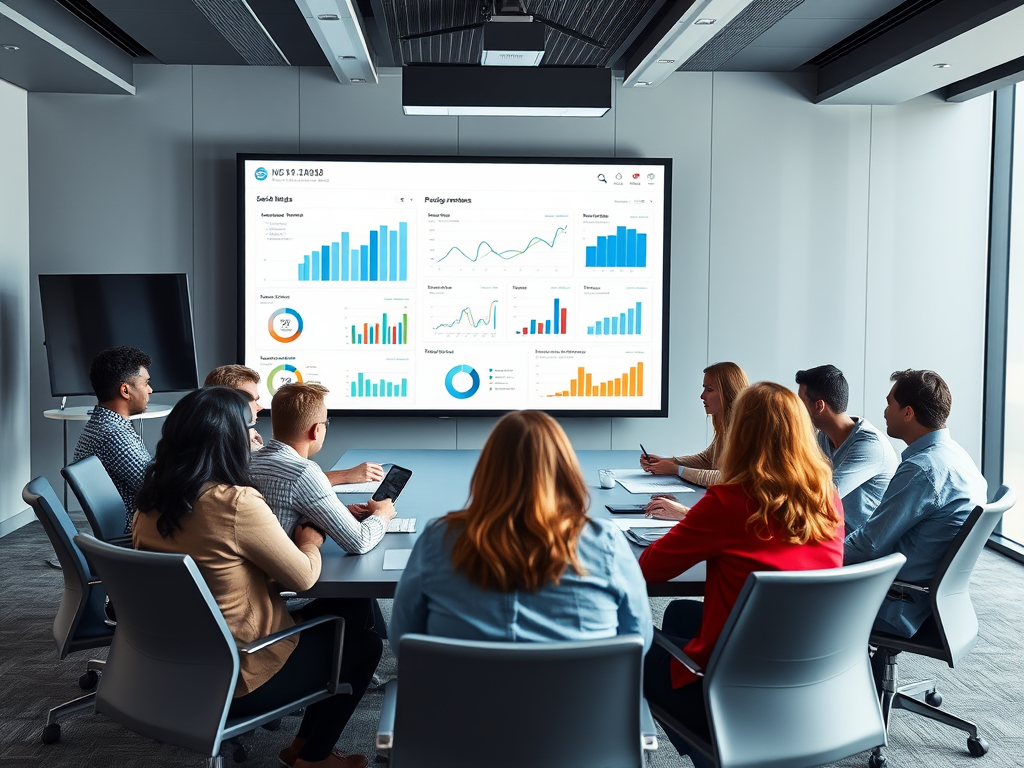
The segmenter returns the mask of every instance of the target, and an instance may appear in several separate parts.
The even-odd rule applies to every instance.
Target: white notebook
[[[389,549],[384,552],[383,570],[403,570],[413,549]]]

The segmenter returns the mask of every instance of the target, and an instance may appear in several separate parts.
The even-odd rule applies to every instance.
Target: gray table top
[[[468,496],[469,484],[480,452],[476,450],[427,450],[351,449],[341,456],[334,469],[347,468],[367,461],[398,464],[413,471],[413,475],[396,504],[399,518],[417,518],[416,531],[422,531],[431,520],[464,506]],[[384,552],[394,549],[411,549],[419,533],[388,533],[377,547],[363,555],[346,554],[329,538],[322,547],[323,563],[320,579],[303,597],[392,597],[402,570],[383,570]],[[638,468],[638,451],[578,451],[577,455],[591,495],[590,516],[600,518],[612,518],[604,505],[645,503],[650,496],[643,494],[631,494],[618,484],[613,489],[601,489],[598,484],[598,469]],[[705,568],[702,562],[670,583],[648,585],[648,592],[653,596],[703,595]],[[693,486],[695,492],[679,495],[680,501],[690,506],[703,496],[705,489]],[[339,494],[344,503],[364,502],[367,494]],[[643,514],[614,516],[623,519],[643,519]],[[642,548],[631,545],[638,557]]]

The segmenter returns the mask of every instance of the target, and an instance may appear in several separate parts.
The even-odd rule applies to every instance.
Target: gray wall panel
[[[814,79],[804,75],[726,74],[714,75],[714,136],[712,151],[709,360],[735,360],[753,380],[774,380],[792,387],[796,370],[830,362],[843,370],[851,384],[851,412],[863,410],[864,338],[868,211],[867,205],[870,117],[869,107],[818,108],[804,97]]]
[[[200,380],[215,366],[236,362],[237,223],[235,190],[236,152],[299,152],[299,134],[298,69],[282,67],[230,67],[198,66],[193,68],[194,97],[193,198],[194,223],[195,319]]]
[[[332,71],[326,67],[307,67],[301,69],[301,151],[306,153],[375,154],[458,154],[458,118],[438,116],[406,116],[401,110],[401,78],[397,72],[382,72],[378,86],[340,86]]]
[[[29,269],[29,208],[28,101],[26,91],[5,82],[0,82],[0,113],[5,117],[0,123],[0,215],[0,320],[0,535],[33,519],[21,497],[21,489],[31,478],[30,454],[27,448],[30,442]]]
[[[615,419],[613,426],[613,449],[637,449],[640,442],[652,453],[681,455],[703,449],[707,443],[709,426],[699,398],[703,369],[708,363],[708,284],[712,174],[712,75],[708,73],[677,73],[656,89],[628,88],[617,91],[616,156],[623,157],[642,155],[673,158],[673,183],[671,287],[669,419]]]
[[[871,216],[866,368],[867,416],[877,424],[881,423],[891,372],[908,368],[935,369],[946,381],[954,395],[949,430],[980,465],[983,388],[992,102],[991,94],[958,105],[925,96],[898,106],[873,107],[871,178]],[[899,451],[906,445],[894,442]]]
[[[191,70],[187,67],[143,66],[136,68],[137,97],[29,93],[29,190],[31,249],[31,275],[32,472],[44,475],[57,487],[62,456],[60,423],[44,419],[41,411],[59,404],[50,394],[38,294],[37,274],[87,272],[187,272],[192,277],[192,109]],[[151,451],[160,433],[157,427],[145,432]],[[72,451],[80,430],[80,424],[71,424],[70,441]],[[94,403],[93,397],[69,398],[69,405]],[[173,395],[157,395],[153,401],[173,402]],[[152,374],[159,378],[159,361],[154,362]]]

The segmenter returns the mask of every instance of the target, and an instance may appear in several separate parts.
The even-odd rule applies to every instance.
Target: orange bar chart
[[[569,387],[561,391],[546,395],[546,397],[644,397],[643,379],[644,375],[644,362],[637,362],[636,366],[631,366],[627,372],[618,377],[603,381],[594,382],[593,374],[586,371],[585,367],[578,367],[576,378],[569,382]]]

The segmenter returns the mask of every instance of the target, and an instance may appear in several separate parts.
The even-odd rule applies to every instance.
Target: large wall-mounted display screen
[[[375,412],[408,415],[483,415],[530,407],[562,415],[667,416],[669,233],[671,160],[395,157],[239,154],[238,161],[239,237],[239,360],[262,374],[261,403],[267,407],[276,388],[293,381],[318,382],[329,388],[328,407],[335,414]]]

